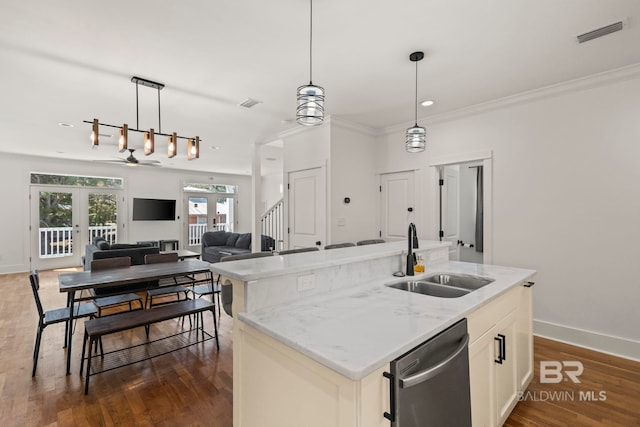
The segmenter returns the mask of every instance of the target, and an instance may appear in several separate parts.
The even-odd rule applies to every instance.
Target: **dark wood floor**
[[[192,425],[228,427],[232,425],[232,319],[223,313],[220,325],[220,353],[216,352],[215,342],[209,341],[153,359],[92,377],[89,396],[83,395],[83,378],[78,375],[83,327],[79,322],[74,337],[72,375],[65,376],[65,351],[62,347],[64,325],[52,325],[44,333],[36,378],[31,378],[32,356],[37,320],[36,310],[26,273],[0,275],[0,288],[3,292],[0,303],[0,426],[105,426],[116,425],[165,426]],[[530,399],[520,402],[507,422],[507,426],[640,426],[640,363],[629,361],[536,337],[535,344],[536,367],[540,360],[581,360],[585,368],[580,384],[540,384],[537,370],[529,391],[550,392],[568,389],[606,391],[607,401],[589,402],[574,400],[542,401]],[[46,308],[64,306],[65,296],[58,291],[57,276],[61,271],[42,271],[41,276],[41,295]],[[143,328],[136,331],[115,335],[105,342],[105,349],[144,339]],[[167,321],[152,327],[152,334],[162,334],[180,327],[176,321]],[[213,330],[211,316],[206,316],[205,328]]]

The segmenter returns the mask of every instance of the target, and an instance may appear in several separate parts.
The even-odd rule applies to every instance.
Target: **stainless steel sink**
[[[405,281],[386,285],[387,286],[393,288],[415,293],[444,298],[456,298],[467,294],[472,291],[469,290],[452,287],[434,283],[430,283],[423,281]]]
[[[494,279],[471,275],[447,273],[439,273],[427,277],[423,279],[426,282],[462,289],[473,291],[478,289],[494,281]]]

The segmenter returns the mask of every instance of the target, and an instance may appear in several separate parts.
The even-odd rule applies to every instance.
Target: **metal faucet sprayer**
[[[414,276],[414,267],[417,263],[415,254],[413,253],[412,249],[416,249],[419,248],[416,228],[414,223],[410,223],[408,230],[408,251],[406,267],[406,276]]]

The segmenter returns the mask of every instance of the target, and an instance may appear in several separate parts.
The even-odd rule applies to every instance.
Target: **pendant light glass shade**
[[[152,127],[149,131],[144,133],[144,153],[145,155],[149,155],[154,153],[154,130]]]
[[[168,136],[168,158],[172,158],[176,156],[177,135],[175,132]]]
[[[426,147],[426,129],[423,127],[421,127],[416,124],[412,127],[407,129],[406,133],[405,150],[411,153],[415,153],[424,151]]]
[[[324,119],[324,89],[321,87],[313,85],[310,81],[310,85],[300,86],[297,91],[297,98],[298,104],[296,116],[296,119],[299,124],[308,125],[317,125],[322,123]]]
[[[325,92],[323,88],[312,83],[312,48],[313,26],[313,0],[310,0],[310,28],[309,51],[309,71],[310,73],[309,84],[298,87],[297,92],[297,102],[296,121],[300,124],[310,126],[322,124],[324,120],[324,102]]]
[[[198,158],[199,158],[199,137],[197,136],[196,135],[195,139],[189,139],[188,142],[188,160],[192,160]]]
[[[418,90],[417,86],[418,78],[418,62],[424,58],[424,53],[418,51],[410,54],[409,59],[416,64],[415,96],[414,110],[415,112],[415,124],[406,130],[405,145],[405,150],[410,153],[414,153],[423,152],[426,147],[426,129],[417,125],[417,96]]]
[[[99,144],[99,123],[98,119],[93,119],[92,126],[91,140],[92,142],[92,148],[98,148]]]
[[[127,150],[128,146],[128,126],[127,124],[123,124],[119,131],[119,152],[123,152]]]

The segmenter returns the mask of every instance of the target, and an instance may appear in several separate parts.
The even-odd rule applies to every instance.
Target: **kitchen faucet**
[[[414,267],[416,264],[416,257],[412,250],[419,248],[416,228],[414,223],[410,223],[408,230],[408,252],[406,266],[406,276],[414,276]]]

